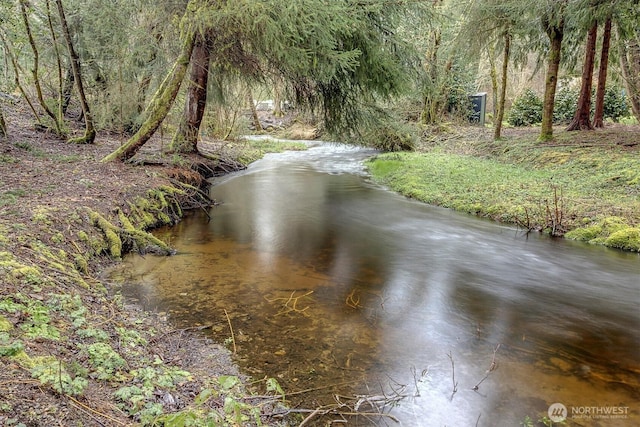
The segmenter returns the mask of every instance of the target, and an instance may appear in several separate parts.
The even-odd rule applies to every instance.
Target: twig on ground
[[[356,289],[354,289],[346,298],[345,304],[349,307],[354,309],[363,308],[360,304],[360,297],[355,295],[356,291]]]
[[[148,341],[150,342],[148,343],[152,344],[157,342],[163,339],[167,336],[176,333],[181,333],[189,331],[198,331],[211,328],[214,324],[211,324],[207,325],[192,327],[188,327],[179,329],[175,329],[167,332],[157,337],[154,337]]]
[[[487,379],[490,373],[497,369],[496,356],[496,354],[499,349],[501,345],[499,342],[494,349],[491,363],[488,369],[486,370],[485,375],[472,389],[472,390],[477,391],[482,383],[483,382]]]
[[[300,299],[310,295],[315,291],[311,290],[300,296],[294,297],[296,291],[293,291],[288,298],[275,298],[271,299],[265,298],[268,302],[275,302],[281,300],[285,300],[283,307],[277,314],[278,315],[287,314],[291,312],[299,313],[303,313],[310,307],[308,306],[301,309],[297,307],[297,305]]]
[[[233,353],[236,354],[237,350],[236,346],[235,337],[233,329],[230,318],[226,310],[227,309],[223,309],[230,329],[231,336],[233,347]]]
[[[420,382],[428,375],[429,371],[429,367],[428,367],[421,372],[420,376],[418,376],[415,366],[411,366],[410,370],[413,376],[414,381],[415,391],[413,397],[419,397],[420,395],[418,383]]]
[[[90,416],[101,425],[106,425],[98,420],[94,415],[94,414],[103,418],[109,421],[111,426],[113,422],[118,425],[125,426],[129,424],[124,422],[123,422],[108,415],[100,412],[86,405],[72,397],[68,395],[65,395],[72,405],[86,413]]]
[[[457,386],[458,384],[455,379],[455,367],[454,360],[450,351],[448,354],[448,356],[451,362],[452,368],[452,382],[453,386],[451,399],[453,399],[453,395],[457,392]]]

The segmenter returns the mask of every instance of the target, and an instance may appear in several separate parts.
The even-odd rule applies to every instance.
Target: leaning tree
[[[210,2],[203,0],[190,0],[181,22],[182,50],[173,67],[148,105],[142,126],[122,147],[105,157],[102,161],[128,160],[148,141],[164,120],[172,106],[188,71],[191,66],[187,102],[182,121],[170,149],[182,152],[197,152],[197,135],[206,100],[205,72],[226,72],[252,79],[261,79],[275,70],[298,105],[323,112],[326,127],[330,130],[349,128],[359,121],[363,101],[396,94],[403,88],[405,68],[403,47],[394,33],[402,2],[345,0],[293,0],[286,2],[275,0],[238,0],[231,2]]]

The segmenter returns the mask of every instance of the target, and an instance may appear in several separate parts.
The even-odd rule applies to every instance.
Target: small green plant
[[[14,190],[10,190],[0,194],[0,206],[10,205],[17,203],[19,197],[24,197],[27,193],[27,191],[23,189],[16,189]]]
[[[21,352],[24,348],[22,341],[18,340],[12,340],[10,334],[6,332],[0,332],[0,357],[11,357]]]
[[[18,148],[22,149],[29,152],[33,151],[33,148],[31,144],[27,142],[16,142],[14,145]]]
[[[16,142],[14,145],[17,147],[30,153],[37,157],[45,157],[46,153],[38,148],[34,148],[30,143],[26,142]]]
[[[81,395],[88,384],[88,380],[82,375],[83,371],[75,372],[73,377],[68,371],[62,361],[53,357],[31,358],[30,364],[32,365],[31,372],[32,376],[40,381],[44,385],[50,385],[57,393],[72,395]]]
[[[274,392],[280,396],[284,402],[286,396],[284,391],[281,386],[275,378],[268,378],[266,381],[266,389],[268,393],[273,392]]]
[[[526,416],[525,416],[524,420],[520,422],[520,425],[524,427],[534,427],[533,421],[528,415]]]
[[[8,298],[0,301],[0,311],[11,313],[18,313],[23,320],[19,326],[27,338],[58,340],[60,337],[60,331],[54,326],[49,324],[51,319],[50,314],[50,309],[39,301],[30,299],[18,293],[15,298]]]
[[[8,164],[14,163],[18,163],[19,161],[19,160],[9,155],[4,154],[0,154],[0,163],[10,163]]]
[[[175,426],[208,426],[231,425],[262,425],[260,404],[252,404],[247,400],[242,382],[237,376],[220,376],[214,388],[205,388],[195,397],[193,405],[179,412],[163,415],[154,420],[156,425]],[[269,377],[266,381],[267,392],[274,392],[284,397],[284,392],[276,380]],[[207,402],[213,398],[220,399],[222,397],[224,402],[221,409],[211,409]]]
[[[108,343],[99,342],[86,346],[86,350],[88,354],[90,363],[94,371],[92,375],[101,380],[109,380],[114,378],[118,371],[126,365],[125,361]]]
[[[189,372],[173,367],[165,366],[158,357],[151,365],[128,372],[133,378],[134,385],[122,387],[116,391],[114,396],[123,403],[119,406],[130,414],[146,419],[158,417],[162,412],[162,406],[154,403],[154,393],[159,389],[173,389],[179,384],[192,378]]]

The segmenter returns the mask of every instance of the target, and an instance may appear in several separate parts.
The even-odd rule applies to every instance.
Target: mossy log
[[[136,228],[126,216],[123,211],[119,210],[118,212],[118,216],[122,225],[122,231],[127,234],[129,238],[133,240],[134,246],[138,252],[143,252],[145,253],[150,252],[168,255],[175,253],[166,243],[147,232]]]
[[[111,257],[118,259],[122,257],[122,241],[119,234],[120,229],[108,221],[98,213],[90,210],[89,216],[92,223],[96,226],[104,233],[107,243],[107,248]]]

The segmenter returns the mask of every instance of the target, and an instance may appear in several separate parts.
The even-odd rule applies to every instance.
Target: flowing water
[[[193,214],[176,226],[157,233],[179,251],[175,257],[129,256],[120,275],[125,297],[139,301],[146,308],[167,313],[179,326],[213,325],[210,331],[220,341],[236,347],[238,364],[254,378],[276,377],[287,392],[315,389],[292,397],[292,404],[310,408],[335,402],[333,395],[385,395],[388,402],[403,397],[390,412],[404,426],[518,426],[529,416],[534,422],[547,415],[550,404],[563,403],[570,426],[640,426],[640,256],[526,233],[507,226],[411,201],[369,182],[361,160],[374,154],[371,150],[325,144],[304,151],[269,155],[244,171],[214,182],[211,195],[223,204],[212,208],[210,223],[205,215]],[[348,425],[398,425],[389,418],[357,418]],[[234,328],[233,344],[226,315]]]

